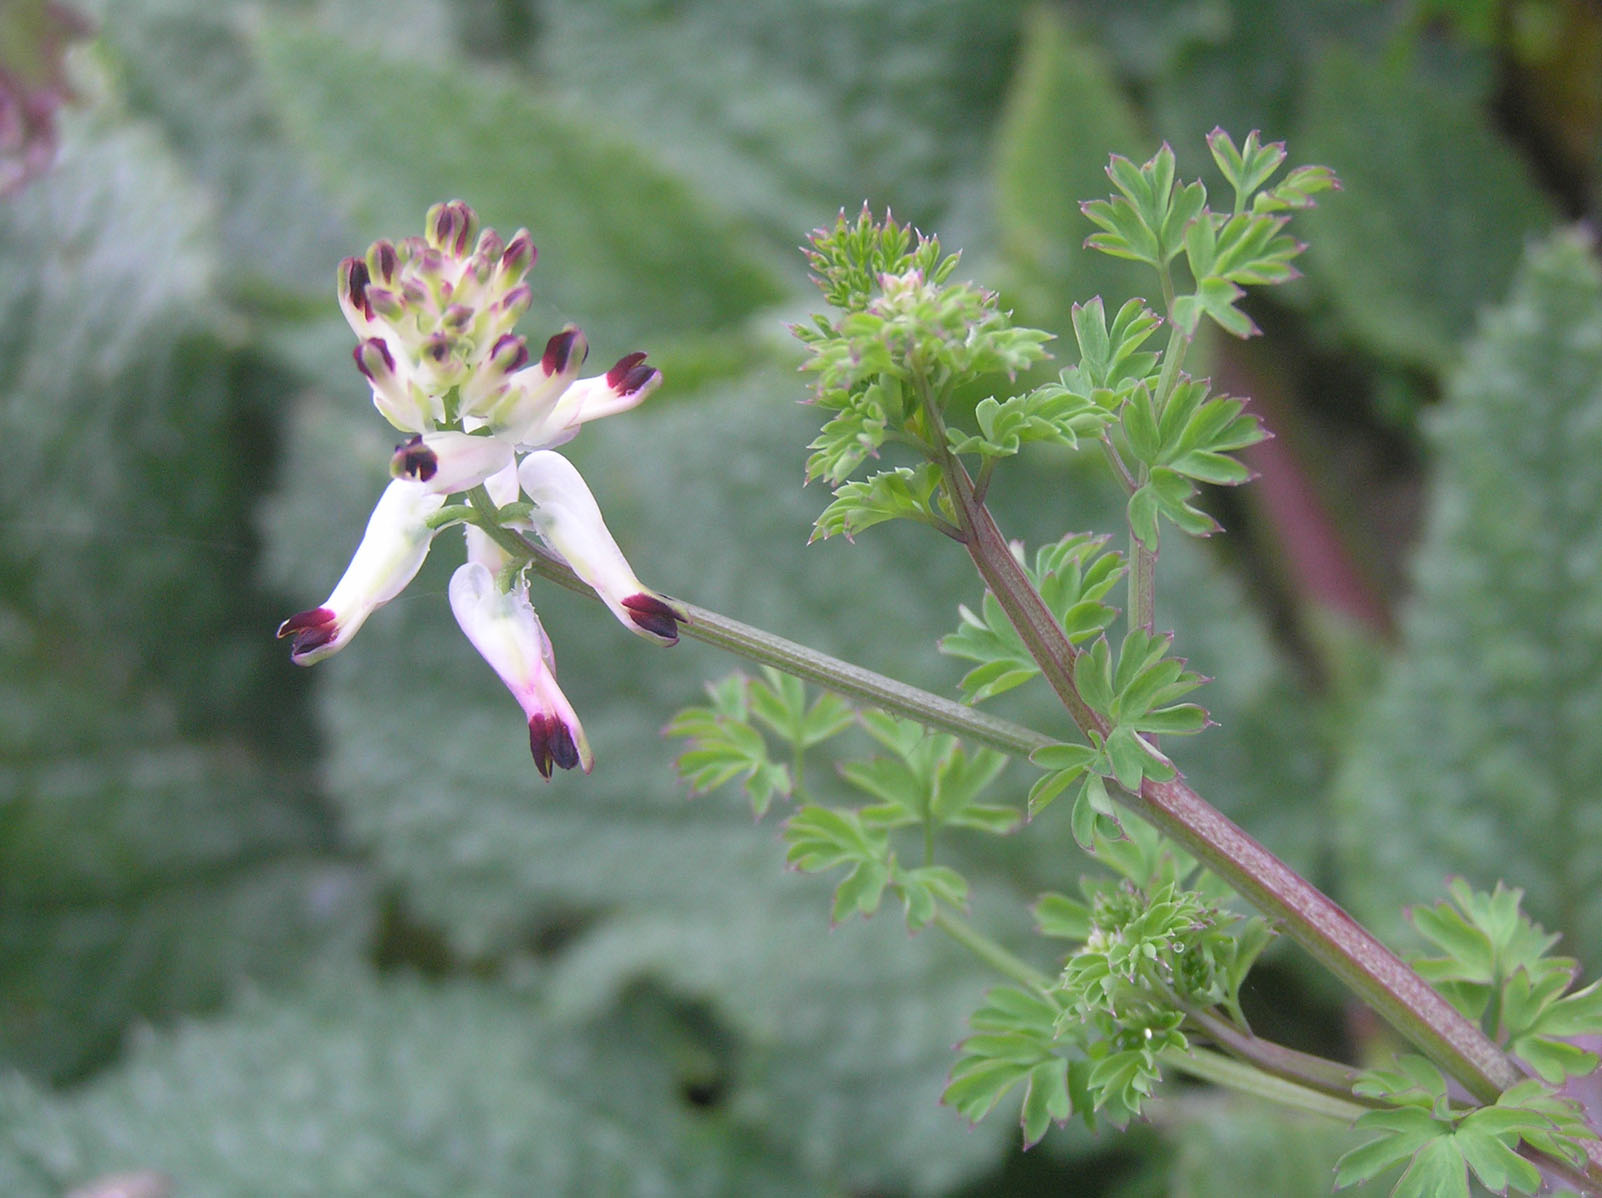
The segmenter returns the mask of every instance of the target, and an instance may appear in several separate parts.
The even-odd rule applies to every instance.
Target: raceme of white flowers
[[[370,383],[375,407],[408,438],[393,452],[391,474],[348,568],[324,603],[283,621],[277,636],[293,636],[291,661],[308,666],[341,650],[374,611],[399,594],[420,569],[439,530],[464,519],[446,508],[450,497],[483,487],[504,528],[533,533],[591,587],[627,628],[662,645],[674,645],[684,611],[640,583],[611,535],[592,494],[577,470],[553,448],[571,440],[586,422],[633,408],[661,383],[641,352],[628,354],[603,375],[578,378],[588,350],[582,332],[571,325],[549,339],[538,361],[532,361],[525,339],[511,330],[533,300],[525,279],[537,254],[526,229],[505,242],[490,228],[477,235],[476,213],[455,200],[428,211],[425,237],[375,242],[364,258],[346,258],[337,275],[340,306],[358,338],[354,361]],[[531,603],[522,565],[490,533],[467,522],[467,558],[448,586],[451,608],[464,633],[515,696],[526,714],[534,763],[547,779],[554,768],[590,770],[594,760],[582,727],[555,679],[552,647]]]

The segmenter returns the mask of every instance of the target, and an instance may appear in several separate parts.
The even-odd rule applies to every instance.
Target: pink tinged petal
[[[421,568],[436,530],[427,526],[427,519],[443,505],[445,496],[399,479],[385,489],[368,522],[364,536],[342,578],[322,606],[292,616],[278,628],[278,637],[294,636],[290,658],[295,664],[310,665],[339,651],[353,637],[371,613],[399,594]]]
[[[513,462],[513,451],[508,443],[488,437],[447,430],[440,430],[414,436],[397,447],[392,457],[390,468],[392,477],[413,481],[433,493],[448,494],[466,490],[503,470]]]
[[[523,491],[536,506],[530,518],[535,532],[595,591],[624,626],[665,646],[676,643],[678,623],[688,623],[688,614],[648,589],[636,577],[610,533],[590,491],[577,470],[561,455],[547,450],[528,454],[518,469]]]
[[[507,286],[519,284],[529,272],[537,258],[537,249],[528,230],[521,227],[504,247],[498,266],[498,281]]]
[[[571,423],[581,423],[631,409],[640,403],[660,385],[662,378],[660,370],[644,364],[645,353],[634,353],[624,357],[602,378],[582,380],[573,390],[576,394],[563,396],[557,408],[565,414],[570,408],[575,414],[569,418]]]
[[[486,358],[473,371],[462,387],[463,410],[470,414],[477,414],[490,405],[504,393],[512,376],[527,365],[529,357],[525,338],[508,332],[494,342]]]
[[[498,321],[508,327],[516,323],[532,304],[533,295],[530,287],[526,284],[519,284],[506,292],[496,304],[496,309],[499,314]]]
[[[625,356],[605,375],[578,380],[567,389],[552,407],[544,421],[521,430],[517,443],[524,448],[548,448],[563,444],[576,436],[582,424],[633,409],[661,384],[662,375],[656,368],[645,365],[643,352]]]
[[[505,256],[506,244],[497,232],[492,228],[485,228],[480,235],[472,255],[475,272],[483,268],[486,274],[492,272],[497,262]]]
[[[550,778],[553,768],[582,768],[587,774],[593,766],[593,756],[576,714],[556,683],[548,640],[522,586],[505,592],[497,586],[493,572],[481,562],[468,562],[455,571],[448,589],[452,610],[464,633],[518,701],[528,721],[531,754],[542,777]]]
[[[371,279],[385,286],[390,285],[399,266],[399,257],[395,245],[387,240],[379,239],[369,248],[366,258],[366,265]]]

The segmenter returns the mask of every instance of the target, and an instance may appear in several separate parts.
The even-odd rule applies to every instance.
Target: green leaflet
[[[1596,969],[1595,945],[1602,942],[1602,860],[1592,849],[1602,831],[1602,810],[1593,799],[1602,782],[1602,672],[1597,663],[1602,587],[1590,564],[1602,557],[1602,477],[1594,468],[1602,449],[1602,347],[1594,333],[1602,322],[1602,272],[1590,247],[1577,235],[1560,235],[1532,249],[1507,302],[1487,315],[1432,431],[1438,465],[1416,568],[1417,586],[1403,624],[1403,650],[1352,745],[1338,788],[1342,857],[1359,914],[1395,930],[1402,904],[1434,896],[1447,875],[1461,874],[1480,887],[1497,877],[1524,890],[1529,912],[1545,924],[1562,923],[1567,945]]]
[[[1392,1198],[1469,1197],[1469,1174],[1493,1193],[1535,1194],[1544,1184],[1540,1170],[1517,1152],[1522,1143],[1582,1166],[1586,1153],[1577,1141],[1592,1138],[1576,1100],[1559,1097],[1537,1079],[1523,1082],[1502,1093],[1494,1104],[1477,1108],[1456,1108],[1448,1095],[1446,1080],[1430,1062],[1417,1056],[1403,1056],[1393,1069],[1372,1071],[1355,1087],[1358,1094],[1389,1099],[1397,1106],[1371,1110],[1357,1119],[1354,1130],[1380,1134],[1345,1153],[1337,1163],[1335,1182],[1337,1189],[1381,1176],[1400,1164],[1406,1164],[1391,1191]]]

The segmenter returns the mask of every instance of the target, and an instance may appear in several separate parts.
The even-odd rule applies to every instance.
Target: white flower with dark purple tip
[[[394,478],[411,480],[429,491],[445,495],[468,490],[514,464],[514,454],[511,445],[497,438],[447,430],[416,434],[397,447],[391,459],[391,473]]]
[[[515,416],[505,422],[505,435],[523,449],[544,449],[561,445],[575,437],[584,423],[629,410],[643,401],[661,382],[661,373],[654,367],[645,365],[646,354],[638,352],[623,357],[604,375],[576,380],[548,399],[549,391],[539,394],[538,400],[524,400]]]
[[[474,411],[498,434],[517,446],[525,443],[524,430],[538,425],[567,391],[577,384],[577,376],[588,354],[588,343],[581,330],[570,325],[547,341],[539,361],[531,364],[525,362],[508,374],[494,396]]]
[[[392,425],[403,431],[414,432],[431,427],[436,417],[428,395],[412,377],[410,368],[396,360],[384,338],[374,336],[360,343],[353,352],[356,364],[371,385],[375,407]]]
[[[676,644],[679,624],[689,622],[686,613],[647,588],[638,580],[606,526],[598,506],[579,472],[561,455],[551,451],[535,451],[524,458],[517,471],[523,491],[534,504],[529,523],[540,538],[592,588],[625,627],[661,644]]]
[[[371,515],[363,537],[342,578],[322,606],[292,615],[279,626],[278,637],[294,636],[290,660],[301,665],[311,665],[339,651],[353,637],[372,612],[398,595],[422,567],[435,532],[427,521],[442,506],[445,497],[410,481],[398,480],[388,485]]]
[[[522,583],[503,591],[490,568],[481,562],[470,561],[455,570],[448,590],[452,611],[464,633],[518,701],[527,718],[531,751],[537,770],[548,779],[554,768],[591,770],[594,758],[575,712],[556,683],[552,650]]]

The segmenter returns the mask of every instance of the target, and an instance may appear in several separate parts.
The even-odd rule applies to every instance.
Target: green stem
[[[1215,1084],[1349,1123],[1367,1108],[1350,1100],[1350,1084],[1357,1074],[1344,1066],[1257,1040],[1250,1055],[1239,1061],[1202,1048],[1162,1054],[1165,1065]],[[1046,995],[1052,988],[1053,980],[948,910],[940,909],[932,924],[1001,974],[1035,992]],[[1223,1023],[1203,1014],[1202,1024]],[[1254,1039],[1234,1032],[1236,1039],[1250,1041]],[[1202,1026],[1207,1035],[1213,1035],[1211,1026]]]
[[[1160,1055],[1164,1065],[1219,1086],[1268,1100],[1280,1105],[1327,1117],[1348,1124],[1368,1109],[1355,1103],[1265,1072],[1253,1066],[1205,1049],[1193,1049],[1187,1052],[1169,1051]]]
[[[1333,903],[1209,805],[1178,777],[1166,783],[1146,782],[1138,795],[1120,794],[1125,802],[1191,851],[1251,903],[1274,919],[1399,1031],[1486,1101],[1524,1076],[1502,1052],[1412,971]],[[679,603],[691,620],[684,635],[813,682],[847,698],[894,712],[930,727],[1021,757],[1054,741],[1043,734],[889,678],[692,604]],[[1071,687],[1072,646],[1024,575],[986,509],[970,512],[971,491],[959,486],[951,492],[955,507],[978,535],[967,543],[971,555],[1046,675],[1082,726],[1106,728]],[[567,566],[517,532],[495,524],[495,504],[479,488],[468,495],[488,534],[545,578],[580,594],[594,594]],[[1052,980],[951,915],[939,913],[935,923],[1005,975],[1033,988],[1048,989]],[[1602,1179],[1602,1144],[1592,1155],[1592,1172]]]
[[[974,928],[959,916],[943,908],[937,910],[933,920],[933,924],[996,971],[1036,993],[1046,994],[1053,988],[1053,979]]]
[[[1206,1010],[1186,1008],[1186,1020],[1198,1031],[1233,1057],[1252,1064],[1256,1069],[1297,1085],[1339,1099],[1351,1106],[1353,1088],[1359,1078],[1359,1071],[1335,1061],[1298,1051],[1244,1032]]]
[[[947,449],[940,414],[931,396],[922,396],[928,420],[937,433],[934,461],[942,471],[942,483],[963,534],[960,538],[981,576],[1034,656],[1043,676],[1081,729],[1097,728],[1104,737],[1108,729],[1104,721],[1080,696],[1073,678],[1073,664],[1078,655],[1059,622],[1029,580],[985,506],[977,497],[972,480],[960,460]]]
[[[672,602],[690,617],[681,634],[814,683],[848,699],[893,712],[929,727],[1014,756],[1025,756],[1054,741],[1050,736],[901,682],[702,607],[674,598]],[[536,574],[578,593],[593,596],[593,591],[566,566],[547,551],[513,532],[520,556],[528,557]]]
[[[1471,1022],[1341,908],[1201,798],[1179,775],[1165,783],[1147,779],[1137,795],[1122,795],[1131,807],[1189,850],[1262,913],[1279,922],[1283,929],[1373,1008],[1383,1019],[1465,1085],[1478,1099],[1489,1101],[1524,1077],[1515,1064]]]

